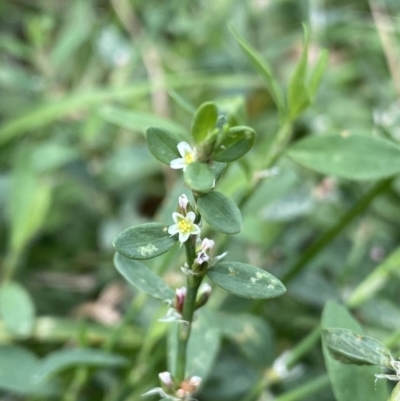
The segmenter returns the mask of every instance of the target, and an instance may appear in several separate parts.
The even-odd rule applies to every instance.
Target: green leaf
[[[304,166],[321,173],[344,178],[358,180],[373,180],[391,176],[400,172],[400,147],[389,141],[375,136],[357,135],[353,134],[349,135],[330,134],[322,136],[312,136],[296,143],[289,148],[288,155],[294,160]]]
[[[283,116],[285,111],[285,105],[283,96],[282,91],[277,82],[273,76],[270,68],[264,59],[251,47],[249,43],[236,32],[232,25],[229,26],[230,31],[241,48],[246,55],[248,59],[253,66],[262,77],[278,109],[279,113]]]
[[[35,382],[40,382],[68,368],[75,366],[120,366],[125,365],[129,362],[126,358],[102,350],[86,348],[88,349],[65,349],[53,352],[43,359],[38,367],[34,376]]]
[[[192,123],[191,133],[197,145],[202,142],[213,132],[215,127],[218,116],[218,110],[216,105],[212,102],[204,102],[196,111]]]
[[[288,92],[288,106],[291,120],[296,119],[301,113],[311,102],[311,101],[306,84],[306,79],[308,59],[308,45],[309,37],[307,28],[304,25],[304,45],[303,52],[289,83]]]
[[[360,366],[343,364],[332,357],[329,352],[323,337],[323,351],[325,362],[330,378],[333,390],[337,401],[352,401],[356,400],[371,401],[384,401],[387,397],[387,391],[384,381],[375,381],[374,374],[380,373],[380,368],[373,366]],[[344,306],[332,301],[328,301],[323,312],[321,324],[323,329],[330,329],[334,328],[349,329],[363,335],[362,329],[349,313]]]
[[[380,365],[392,368],[390,361],[393,359],[389,350],[382,344],[378,341],[370,337],[362,336],[351,330],[345,329],[328,329],[323,329],[323,334],[326,345],[333,357],[343,363],[347,363],[359,365]]]
[[[115,106],[106,105],[99,108],[98,113],[102,119],[108,122],[124,128],[130,129],[136,132],[140,132],[144,133],[149,127],[154,126],[173,132],[180,136],[184,137],[186,134],[186,130],[180,125],[172,121],[150,113],[140,112],[130,110]]]
[[[0,314],[9,330],[17,336],[29,336],[33,330],[35,315],[35,308],[32,300],[28,292],[22,286],[17,283],[12,282],[3,284],[0,288]]]
[[[11,239],[10,244],[12,252],[16,254],[20,253],[44,223],[46,214],[50,206],[52,191],[51,186],[46,182],[42,181],[34,169],[32,158],[32,150],[28,148],[23,148],[19,153],[16,161],[16,165],[12,173],[11,186],[10,212],[11,218]]]
[[[128,258],[142,260],[151,259],[168,251],[177,241],[177,237],[175,236],[171,237],[167,232],[168,228],[166,225],[158,223],[148,223],[128,228],[119,234],[114,241],[113,245],[117,251]]]
[[[219,145],[213,152],[213,160],[220,162],[230,162],[235,160],[239,158],[245,154],[253,147],[255,140],[255,132],[251,128],[243,126],[238,126],[229,129],[226,135],[223,140]]]
[[[198,205],[201,215],[208,224],[217,231],[228,234],[234,234],[240,232],[242,221],[241,213],[234,201],[218,191],[213,191],[201,196],[198,200]]]
[[[192,327],[191,334],[188,342],[187,353],[187,357],[186,376],[191,376],[196,375],[201,377],[204,383],[211,372],[220,346],[220,340],[221,334],[219,328],[220,326],[217,318],[211,311],[206,308],[202,308],[197,315]],[[171,329],[168,338],[168,368],[171,373],[175,371],[178,342],[178,334],[179,324],[175,323]]]
[[[399,401],[400,399],[400,383],[397,383],[397,384],[393,390],[388,401]]]
[[[308,87],[308,91],[312,101],[314,97],[319,86],[321,80],[326,68],[328,62],[328,58],[329,54],[327,50],[323,50],[319,56],[319,57],[311,74],[310,81]]]
[[[37,383],[33,379],[39,364],[39,359],[32,353],[26,349],[18,346],[9,345],[5,346],[0,346],[0,389],[16,394],[23,395],[50,396],[56,394],[56,386],[54,382]]]
[[[171,299],[174,297],[174,291],[158,276],[150,270],[142,263],[135,260],[129,259],[118,253],[116,253],[114,257],[114,264],[119,272],[128,282],[149,295],[160,300]]]
[[[180,141],[176,136],[160,128],[150,127],[146,132],[146,138],[148,145],[150,151],[156,159],[169,166],[172,160],[180,157],[180,155],[177,146]]]
[[[209,192],[213,188],[215,179],[214,174],[209,166],[205,163],[193,162],[188,165],[184,174],[184,178],[186,183],[194,192],[198,192],[202,193]]]
[[[220,262],[207,271],[208,277],[219,286],[231,293],[241,297],[253,299],[262,299],[273,298],[282,295],[286,290],[285,286],[274,276],[262,269],[246,264],[238,262]]]
[[[274,356],[274,343],[272,330],[266,321],[254,315],[244,313],[240,314],[224,313],[219,313],[217,317],[223,335],[236,344],[242,353],[247,359],[250,364],[260,368],[267,367],[273,362]]]

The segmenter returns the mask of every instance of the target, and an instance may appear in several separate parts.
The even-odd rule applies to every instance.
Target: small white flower
[[[175,159],[170,162],[170,167],[174,169],[183,169],[184,172],[185,170],[188,165],[196,160],[196,154],[195,149],[190,146],[187,142],[180,142],[177,146],[179,153],[182,157],[180,158]]]
[[[178,234],[179,234],[179,240],[181,244],[186,241],[187,241],[190,235],[196,235],[200,233],[200,229],[198,225],[194,224],[195,219],[196,217],[195,213],[191,211],[185,216],[179,213],[175,212],[171,215],[175,224],[171,225],[168,229],[168,233],[172,236]]]

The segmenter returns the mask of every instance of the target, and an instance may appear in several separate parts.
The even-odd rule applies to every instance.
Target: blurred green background
[[[251,179],[248,172],[258,170],[278,126],[277,112],[269,93],[228,30],[228,22],[251,43],[270,64],[278,80],[285,86],[302,52],[304,23],[310,28],[310,64],[322,48],[329,51],[329,63],[315,102],[295,123],[293,141],[310,134],[347,131],[374,132],[395,141],[400,141],[400,45],[400,3],[396,0],[377,1],[351,0],[221,0],[217,1],[157,0],[3,0],[0,4],[0,253],[1,273],[5,280],[14,279],[30,297],[25,328],[17,325],[13,333],[0,321],[0,344],[17,344],[40,358],[67,344],[100,345],[113,349],[132,360],[127,369],[68,369],[58,377],[60,388],[68,389],[54,399],[75,400],[138,400],[140,394],[157,384],[157,373],[165,369],[165,327],[155,321],[166,309],[127,287],[112,265],[112,240],[125,227],[153,220],[168,222],[181,186],[177,173],[160,165],[147,150],[143,134],[148,126],[159,126],[176,133],[188,132],[193,111],[204,101],[214,100],[225,113],[254,128],[258,134],[257,145],[237,166],[233,166],[219,184],[221,191],[236,199]],[[245,400],[261,372],[283,351],[292,347],[318,324],[322,307],[328,299],[345,299],[348,292],[394,249],[399,240],[400,208],[400,183],[396,180],[391,190],[380,197],[307,265],[307,269],[289,284],[287,296],[259,305],[216,292],[214,306],[229,312],[253,314],[266,342],[251,346],[252,338],[244,345],[227,334],[199,401]],[[267,180],[244,207],[244,230],[226,244],[230,257],[263,267],[280,277],[319,235],[334,225],[371,185],[322,176],[300,167],[284,157],[280,161],[278,176]],[[373,306],[364,306],[357,314],[378,339],[400,329],[398,281],[393,280]],[[303,360],[303,374],[272,387],[274,394],[283,393],[325,370],[318,346]],[[47,399],[35,386],[10,385],[0,377],[0,400]],[[174,286],[182,284],[178,267],[165,258],[151,265]],[[306,400],[334,400],[328,384],[322,391]],[[113,338],[126,311],[129,315],[117,337]],[[10,365],[0,362],[0,371]]]

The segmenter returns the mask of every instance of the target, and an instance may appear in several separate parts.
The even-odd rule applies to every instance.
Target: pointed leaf
[[[217,121],[218,115],[218,110],[216,105],[212,102],[204,102],[196,111],[193,120],[192,125],[191,132],[196,144],[198,144],[205,140],[214,129]]]
[[[314,97],[319,86],[321,80],[326,68],[329,54],[327,50],[323,50],[319,56],[319,57],[311,74],[310,80],[308,88],[308,91],[312,101]]]
[[[308,43],[309,37],[307,28],[304,25],[304,46],[302,54],[300,59],[291,78],[288,89],[288,105],[290,116],[292,120],[296,119],[301,113],[311,102],[311,100],[306,87],[306,79],[308,59]]]
[[[333,357],[343,363],[347,363],[359,365],[380,365],[392,368],[390,361],[393,359],[389,350],[382,344],[378,341],[370,337],[362,336],[351,330],[345,329],[339,329],[329,328],[323,330],[323,334],[325,343]]]
[[[146,134],[146,138],[149,149],[153,156],[164,164],[169,165],[172,160],[180,157],[180,155],[177,146],[180,141],[176,136],[160,128],[152,127],[147,129]]]
[[[161,300],[172,299],[174,296],[174,292],[162,279],[150,270],[142,263],[133,259],[129,259],[117,252],[114,257],[114,264],[119,272],[128,282],[149,295]]]
[[[21,336],[29,336],[33,329],[35,316],[35,308],[32,300],[28,292],[22,286],[17,283],[12,282],[3,284],[0,288],[0,314],[9,330],[16,335]]]
[[[204,193],[209,192],[213,188],[215,179],[214,174],[209,166],[205,163],[193,162],[188,165],[184,174],[184,178],[187,185],[195,192]]]
[[[325,362],[330,378],[334,394],[337,401],[352,401],[356,400],[371,401],[385,401],[387,397],[387,391],[384,381],[375,381],[374,374],[381,373],[379,367],[371,366],[361,366],[344,364],[334,359],[330,354],[323,338],[323,351]],[[328,301],[323,312],[321,325],[323,329],[339,328],[352,330],[358,333],[362,334],[362,329],[349,313],[344,306],[332,301]]]
[[[239,158],[245,154],[253,147],[255,140],[255,132],[251,128],[243,126],[238,126],[229,129],[224,139],[218,147],[213,153],[213,160],[220,162],[230,162],[235,160]]]
[[[265,60],[252,48],[248,42],[237,33],[233,26],[229,26],[230,31],[241,48],[246,55],[248,59],[253,66],[262,77],[281,115],[283,115],[285,110],[285,106],[282,91],[277,82],[273,76],[270,68]]]
[[[233,234],[240,232],[242,221],[241,213],[234,201],[218,191],[212,191],[201,196],[198,200],[198,205],[201,215],[210,226],[221,233]]]
[[[208,277],[219,286],[231,293],[241,297],[253,299],[262,299],[273,298],[282,295],[286,290],[285,286],[274,276],[262,269],[246,264],[238,262],[220,262],[207,271]]]
[[[297,162],[311,169],[321,173],[344,178],[358,180],[373,180],[391,176],[400,172],[400,147],[390,141],[374,136],[359,135],[353,134],[344,136],[335,134],[320,136],[312,136],[296,143],[288,149],[288,155]]]
[[[43,359],[39,365],[33,378],[36,382],[40,382],[68,368],[75,366],[121,366],[128,363],[128,359],[102,350],[86,348],[88,349],[65,349],[53,352]]]
[[[128,228],[119,234],[114,241],[114,248],[120,253],[128,258],[140,260],[144,260],[153,258],[166,252],[178,241],[176,236],[171,237],[168,233],[168,226],[158,223],[147,223],[141,225]]]

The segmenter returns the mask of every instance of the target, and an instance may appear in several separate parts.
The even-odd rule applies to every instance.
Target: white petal
[[[179,220],[185,219],[185,217],[181,214],[177,212],[173,212],[172,215],[173,221],[177,224]]]
[[[173,169],[183,169],[185,168],[187,164],[185,162],[183,158],[176,158],[178,159],[173,159],[170,163],[170,167]]]
[[[180,232],[179,235],[179,241],[182,243],[187,241],[190,235],[190,233],[184,233]]]
[[[187,153],[193,153],[193,151],[190,145],[186,142],[180,142],[177,146],[179,152],[182,157],[183,159]]]
[[[196,218],[196,214],[192,211],[188,212],[190,213],[187,213],[186,217],[186,221],[190,221],[188,222],[192,223],[194,222]]]
[[[190,234],[195,235],[200,233],[201,231],[198,225],[194,224],[193,224],[191,229]]]
[[[168,232],[171,236],[175,235],[179,233],[178,225],[176,224],[170,226],[169,225]]]

